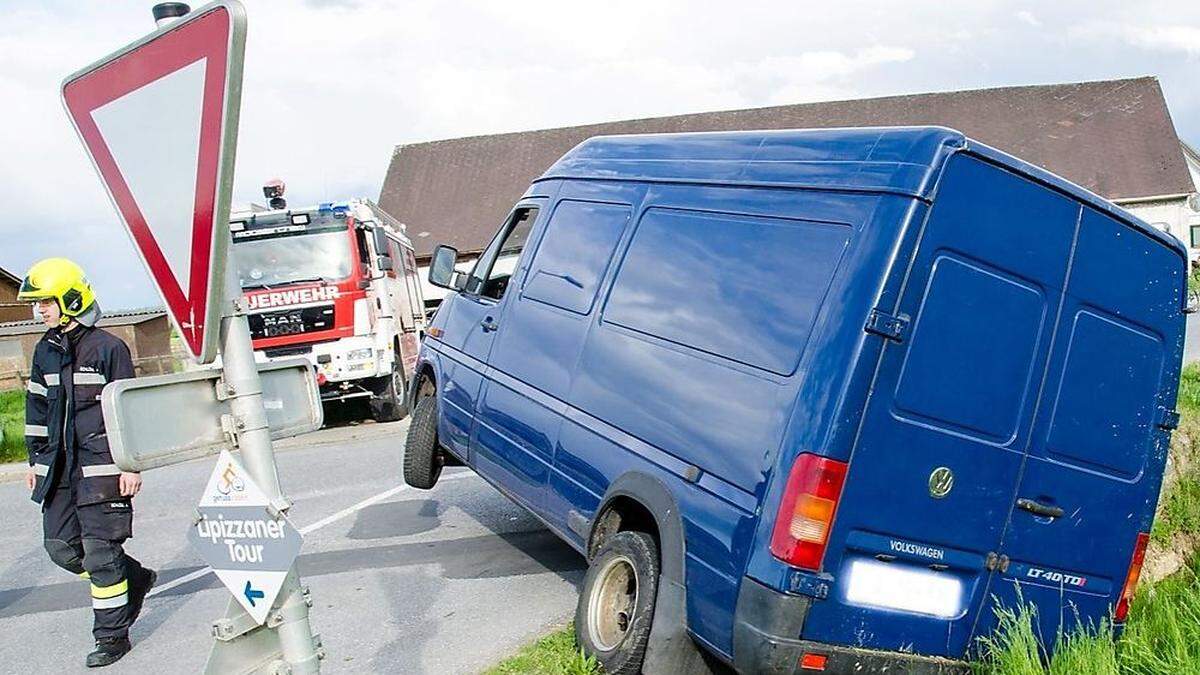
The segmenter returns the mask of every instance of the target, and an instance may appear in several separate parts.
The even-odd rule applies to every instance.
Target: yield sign
[[[227,227],[235,152],[245,38],[245,13],[238,0],[229,0],[208,5],[68,77],[61,86],[65,107],[144,263],[155,282],[190,354],[203,364],[212,360],[215,354],[225,289],[225,265],[229,238]]]

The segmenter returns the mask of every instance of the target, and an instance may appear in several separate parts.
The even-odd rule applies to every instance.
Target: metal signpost
[[[234,275],[227,275],[228,229],[246,30],[245,12],[239,0],[223,0],[190,11],[178,2],[155,7],[156,18],[182,17],[68,77],[62,84],[63,103],[134,245],[159,290],[189,354],[202,365],[221,357],[220,370],[164,376],[135,382],[117,382],[103,393],[103,410],[116,461],[122,470],[137,471],[222,452],[201,502],[190,538],[234,593],[224,617],[213,623],[214,646],[205,670],[209,673],[317,673],[323,653],[308,621],[309,599],[294,565],[301,537],[285,518],[290,503],[281,492],[271,442],[272,435],[292,435],[319,427],[322,421],[313,373],[283,364],[259,372]],[[230,449],[239,450],[241,464],[228,453]],[[179,421],[162,419],[169,410]]]

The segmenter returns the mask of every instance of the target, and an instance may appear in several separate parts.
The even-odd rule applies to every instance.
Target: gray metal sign
[[[255,392],[231,392],[224,383],[221,370],[204,370],[116,381],[102,391],[102,407],[110,447],[115,463],[124,471],[142,471],[215,454],[224,449],[237,447],[238,428],[246,423],[232,414],[230,396]],[[317,430],[324,423],[319,391],[310,365],[303,357],[264,364],[259,367],[263,404],[272,439],[284,438]]]
[[[302,535],[281,513],[270,506],[270,500],[230,452],[222,451],[197,508],[197,518],[189,534],[189,539],[197,551],[256,623],[263,624],[302,545]]]

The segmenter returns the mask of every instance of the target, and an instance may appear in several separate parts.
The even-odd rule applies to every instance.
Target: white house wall
[[[1191,226],[1200,226],[1200,213],[1189,208],[1185,198],[1150,202],[1141,202],[1130,204],[1119,204],[1125,209],[1159,229],[1172,234],[1187,246],[1193,259],[1200,255],[1200,248],[1194,247],[1191,240]],[[1198,232],[1197,243],[1200,243],[1200,232]]]

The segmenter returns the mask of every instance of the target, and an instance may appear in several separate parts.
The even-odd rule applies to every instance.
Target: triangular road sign
[[[209,4],[65,79],[61,92],[68,113],[142,259],[155,282],[190,354],[203,364],[215,356],[225,290],[225,264],[229,237],[227,228],[235,152],[245,38],[245,13],[238,0]]]

